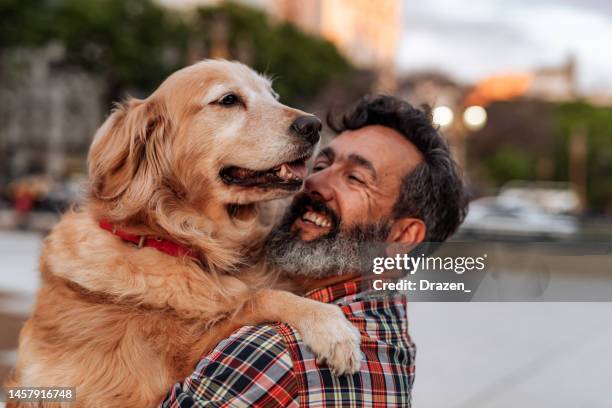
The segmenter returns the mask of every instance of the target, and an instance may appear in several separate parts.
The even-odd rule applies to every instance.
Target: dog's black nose
[[[319,133],[322,128],[321,122],[316,116],[310,115],[299,116],[292,124],[290,128],[300,136],[304,137],[304,139],[312,144],[316,144],[319,140],[320,136]]]

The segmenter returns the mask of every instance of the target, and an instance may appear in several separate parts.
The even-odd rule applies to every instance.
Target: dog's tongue
[[[307,169],[306,165],[304,161],[302,161],[295,163],[297,162],[286,163],[285,166],[287,166],[288,170],[300,179],[305,179],[307,175]]]

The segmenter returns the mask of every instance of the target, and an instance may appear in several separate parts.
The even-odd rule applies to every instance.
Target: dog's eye
[[[234,94],[230,93],[222,97],[218,102],[220,105],[227,106],[231,106],[236,104],[240,102],[240,100],[238,96]]]

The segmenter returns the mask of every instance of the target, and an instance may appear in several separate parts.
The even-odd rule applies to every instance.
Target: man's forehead
[[[352,154],[356,154],[365,158],[372,162],[376,168],[391,166],[399,166],[408,170],[415,167],[422,162],[422,155],[418,149],[403,135],[391,128],[379,125],[371,125],[355,130],[351,130],[345,131],[335,137],[328,146],[335,156],[343,157],[347,157]]]

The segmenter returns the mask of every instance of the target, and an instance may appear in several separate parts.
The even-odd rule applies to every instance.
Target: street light
[[[479,106],[470,106],[464,111],[463,116],[464,124],[469,130],[474,131],[481,129],[485,125],[487,118],[487,112],[483,107]]]
[[[459,117],[460,115],[462,120],[455,120],[455,112],[448,106],[441,105],[433,109],[433,123],[437,125],[442,129],[450,133],[450,137],[449,141],[454,154],[461,166],[465,166],[466,154],[466,140],[469,133],[483,128],[487,121],[487,113],[484,107],[475,105],[467,107],[465,110],[456,112]]]
[[[444,106],[439,106],[433,109],[433,122],[438,125],[443,129],[449,127],[452,123],[454,118],[454,114],[451,108]]]

